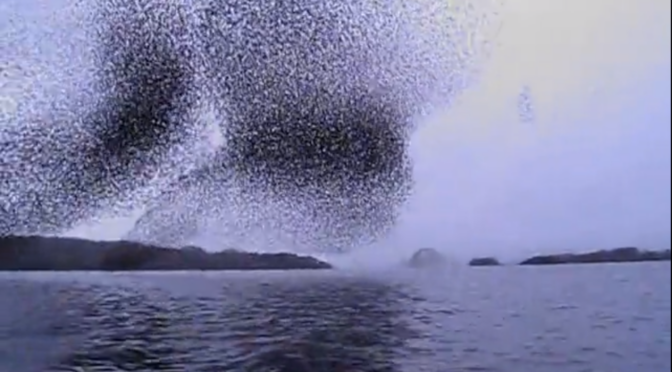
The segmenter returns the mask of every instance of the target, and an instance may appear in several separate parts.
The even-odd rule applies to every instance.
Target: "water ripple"
[[[338,273],[268,273],[10,274],[0,274],[0,292],[7,301],[0,304],[0,369],[20,372],[69,371],[358,371],[531,371],[664,371],[670,368],[670,299],[669,264],[657,265],[624,265],[618,268],[507,269],[447,274],[443,280],[406,272],[383,277]],[[610,270],[620,270],[627,280],[618,280],[618,291],[602,290],[614,280]],[[580,280],[591,285],[575,286]]]

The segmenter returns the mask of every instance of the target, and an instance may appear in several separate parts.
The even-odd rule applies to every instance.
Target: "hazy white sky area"
[[[670,248],[670,214],[670,146],[671,127],[670,108],[670,2],[665,0],[508,0],[503,9],[503,23],[479,84],[461,96],[455,106],[432,117],[414,137],[412,145],[416,169],[416,192],[403,221],[388,243],[397,246],[399,251],[410,252],[420,246],[431,246],[463,258],[484,254],[512,259],[535,252],[594,249],[630,245],[651,248]],[[519,122],[517,99],[524,86],[528,86],[536,118],[534,122]]]
[[[670,106],[671,5],[669,0],[502,0],[501,25],[490,43],[493,49],[477,82],[459,97],[453,106],[426,119],[412,139],[411,148],[415,163],[416,190],[398,227],[386,241],[380,243],[385,255],[376,247],[357,251],[352,257],[367,262],[369,257],[397,260],[422,246],[435,247],[455,257],[466,258],[478,255],[494,255],[506,260],[538,252],[593,249],[632,245],[648,248],[669,248],[671,243]],[[119,237],[129,226],[127,222],[110,221],[72,233],[102,238]],[[525,86],[529,90],[535,121],[520,122],[517,102]],[[74,32],[64,17],[61,28],[50,32]],[[18,6],[18,0],[4,0],[0,9]],[[70,55],[68,68],[78,68]],[[48,45],[38,53],[50,53]],[[41,12],[50,13],[45,2]]]

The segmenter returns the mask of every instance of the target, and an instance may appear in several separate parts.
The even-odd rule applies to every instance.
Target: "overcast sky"
[[[413,140],[417,187],[409,212],[390,242],[405,251],[420,246],[435,246],[458,256],[489,254],[512,258],[540,251],[582,250],[630,245],[652,248],[670,248],[670,2],[661,0],[514,0],[507,2],[503,12],[503,23],[492,55],[478,84],[463,95],[455,106],[427,121]],[[525,86],[529,89],[535,122],[520,122],[517,101]]]

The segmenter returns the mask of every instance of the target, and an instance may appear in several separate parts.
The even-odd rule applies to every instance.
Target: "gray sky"
[[[413,139],[417,189],[404,220],[388,244],[395,245],[399,252],[409,252],[420,246],[437,247],[450,254],[464,258],[482,254],[512,259],[536,252],[595,249],[629,245],[651,248],[670,248],[670,230],[670,3],[663,1],[596,0],[590,1],[515,0],[508,2],[503,13],[504,22],[497,39],[497,45],[478,85],[463,95],[455,106],[429,119]],[[520,123],[517,111],[518,95],[525,85],[529,86],[536,119],[535,123]]]

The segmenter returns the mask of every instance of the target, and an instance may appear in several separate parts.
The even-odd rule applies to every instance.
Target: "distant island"
[[[302,256],[290,253],[253,253],[230,249],[213,253],[208,252],[198,247],[168,248],[128,241],[95,241],[72,238],[33,236],[0,236],[0,271],[126,271],[187,270],[288,270],[311,269],[331,269],[333,265],[308,256]]]
[[[471,266],[499,266],[501,265],[499,261],[496,258],[492,257],[484,257],[480,258],[475,258],[469,261],[468,265]]]
[[[617,248],[609,250],[600,250],[587,253],[578,254],[570,253],[550,255],[540,255],[529,258],[521,262],[520,265],[545,265],[568,264],[608,263],[635,262],[658,261],[670,261],[670,250],[654,251],[643,250],[633,247],[626,247],[622,248]]]
[[[445,256],[435,249],[431,248],[421,248],[414,253],[407,262],[408,267],[417,269],[422,268],[437,268],[446,266],[447,260]]]
[[[613,249],[592,251],[587,253],[569,253],[542,255],[533,256],[522,261],[518,264],[523,266],[542,265],[577,264],[602,263],[648,262],[651,261],[671,261],[670,249],[657,251],[643,250],[633,247],[614,248]],[[495,257],[481,257],[470,260],[468,266],[501,266],[500,262]]]

